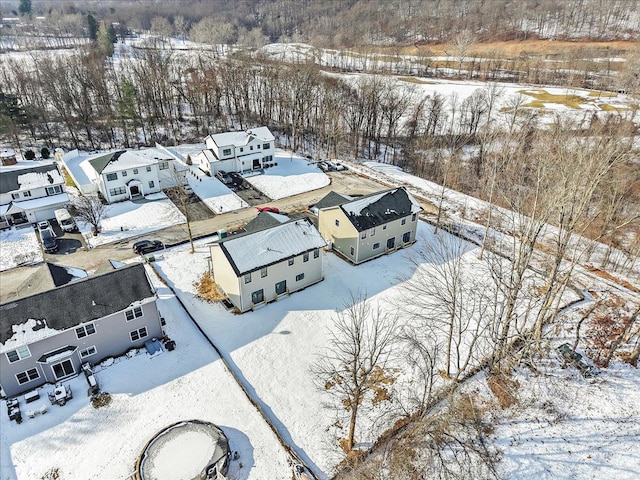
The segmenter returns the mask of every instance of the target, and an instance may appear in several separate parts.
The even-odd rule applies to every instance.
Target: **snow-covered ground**
[[[0,231],[0,271],[7,270],[25,264],[39,263],[43,261],[43,254],[34,229],[29,225],[16,227]]]

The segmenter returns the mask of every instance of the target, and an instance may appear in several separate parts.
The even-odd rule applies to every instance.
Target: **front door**
[[[275,288],[276,294],[279,295],[284,294],[286,291],[286,280],[283,280],[283,281],[276,283]]]
[[[252,292],[252,303],[254,304],[258,304],[263,302],[264,301],[264,297],[263,288],[259,290],[254,292]]]
[[[253,169],[259,169],[261,168],[261,164],[259,159],[254,159],[253,162]]]
[[[130,188],[130,192],[132,196],[138,195],[140,193],[139,188],[137,185],[132,185]]]
[[[394,237],[387,239],[387,249],[390,250],[394,248],[395,244],[395,237]]]
[[[65,360],[65,361],[52,365],[52,369],[54,373],[56,380],[75,374],[75,370],[71,360]]]

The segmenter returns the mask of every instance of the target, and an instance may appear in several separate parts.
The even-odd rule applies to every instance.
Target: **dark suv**
[[[40,230],[41,241],[45,252],[50,253],[56,252],[58,249],[58,245],[57,240],[51,228]]]
[[[137,254],[141,255],[163,249],[165,245],[161,241],[157,240],[149,240],[145,239],[137,242],[133,244],[133,251]]]

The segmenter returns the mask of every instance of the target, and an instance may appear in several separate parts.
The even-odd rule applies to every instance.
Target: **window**
[[[71,361],[72,360],[65,360],[65,361],[52,365],[52,369],[56,379],[60,379],[74,374],[75,370]]]
[[[385,225],[387,224],[383,225],[383,230],[386,230],[387,229],[387,225]]]
[[[244,283],[246,284],[251,283],[251,274],[250,272],[244,275]]]
[[[151,172],[151,166],[146,166],[146,170],[147,172]]]
[[[93,355],[97,353],[96,347],[95,346],[91,346],[79,351],[80,358],[85,358],[89,356]]]
[[[126,194],[126,188],[124,187],[117,187],[119,188],[114,188],[109,190],[109,194],[112,196],[114,196]]]
[[[294,265],[294,258],[290,258],[288,261],[288,265],[290,266]]]
[[[169,165],[168,161],[163,161],[158,164],[159,166],[159,170],[161,170],[168,169],[168,165]]]
[[[29,350],[28,346],[22,346],[17,349],[12,351],[6,352],[7,360],[8,358],[9,363],[13,363],[23,359],[28,358],[31,356],[30,350]]]
[[[243,152],[244,150],[242,146],[240,149],[240,152]]]
[[[261,278],[262,278],[266,277],[268,273],[267,272],[267,267],[265,267],[261,269]]]
[[[23,192],[23,197],[31,197],[31,193],[30,191],[27,191]]]
[[[256,148],[259,150],[261,147],[259,143]]]
[[[417,217],[417,215],[415,212],[412,216],[412,222],[415,222]]]
[[[360,238],[362,239],[366,239],[367,235],[366,231],[362,231],[364,232],[361,232]]]
[[[19,199],[20,197],[21,196],[17,193],[12,193],[12,199]]]
[[[136,174],[138,174],[138,169],[134,169],[133,172],[134,176]]]
[[[374,251],[375,250],[377,249],[380,248],[380,242],[375,242],[377,243],[374,243],[372,247]]]
[[[223,156],[230,156],[231,154],[231,149],[224,149],[223,152]]]
[[[108,173],[106,176],[107,181],[114,181],[118,179],[118,177],[117,173]],[[134,172],[135,173],[136,173],[135,169]]]
[[[33,368],[28,370],[27,371],[16,374],[16,378],[19,384],[21,385],[34,380],[38,379],[40,376],[37,370],[38,369]]]
[[[149,181],[149,188],[154,188],[155,186],[155,185],[154,181]]]
[[[263,149],[268,149],[270,148],[270,144],[269,143],[265,143],[264,145],[263,143]]]
[[[405,225],[406,223],[406,218],[403,218],[401,222],[401,225]]]
[[[313,256],[314,258],[318,258],[319,256],[319,250],[317,247],[315,250],[314,248]]]
[[[250,151],[253,151],[254,147],[253,149],[253,146],[250,146]]]
[[[263,288],[259,290],[254,292],[252,292],[252,303],[254,304],[258,304],[264,302],[264,293]]]
[[[296,281],[300,281],[304,279],[304,273],[303,273],[296,275]]]
[[[284,280],[275,284],[275,291],[276,295],[280,295],[286,293],[286,280]]]
[[[93,323],[90,323],[79,327],[75,329],[76,333],[78,339],[91,335],[95,333],[95,327]]]
[[[340,223],[338,219],[335,219],[335,226],[339,227],[340,225]]]
[[[62,186],[58,185],[54,186],[46,187],[46,191],[47,195],[53,195],[62,193]]]
[[[130,337],[132,342],[134,342],[147,336],[148,335],[146,327],[143,327],[139,329],[131,332],[130,333]]]
[[[354,256],[355,252],[355,250],[353,246],[351,246],[350,249],[350,255],[353,256]]]
[[[306,252],[303,255],[303,262],[308,262],[309,260],[309,254],[310,253]]]
[[[126,177],[128,174],[126,170],[124,171],[121,172],[121,173],[123,177]]]
[[[139,306],[125,311],[126,320],[129,321],[134,320],[132,319],[140,317],[143,315],[142,308]]]
[[[403,243],[408,243],[410,240],[410,232],[406,232],[405,234],[404,232],[402,239]]]

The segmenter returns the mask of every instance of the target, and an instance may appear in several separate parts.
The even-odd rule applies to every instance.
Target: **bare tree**
[[[187,232],[190,244],[190,253],[194,253],[195,251],[191,226],[191,209],[192,197],[191,190],[189,186],[187,174],[189,173],[189,167],[182,167],[182,165],[174,162],[171,168],[171,176],[168,181],[170,186],[168,187],[167,192],[180,211],[185,215]]]
[[[319,388],[334,395],[349,413],[349,427],[347,437],[344,441],[343,448],[347,453],[353,449],[355,441],[359,410],[365,399],[373,395],[372,401],[374,405],[387,399],[387,386],[394,381],[390,367],[393,347],[397,339],[396,318],[382,311],[380,307],[372,305],[363,293],[353,293],[343,309],[337,316],[334,330],[332,331],[328,349],[311,369],[317,378]]]
[[[98,234],[100,230],[100,223],[107,211],[108,206],[104,204],[98,195],[83,195],[76,198],[74,202],[74,206],[76,210],[76,215],[84,220],[92,226],[92,232],[94,236]]]

